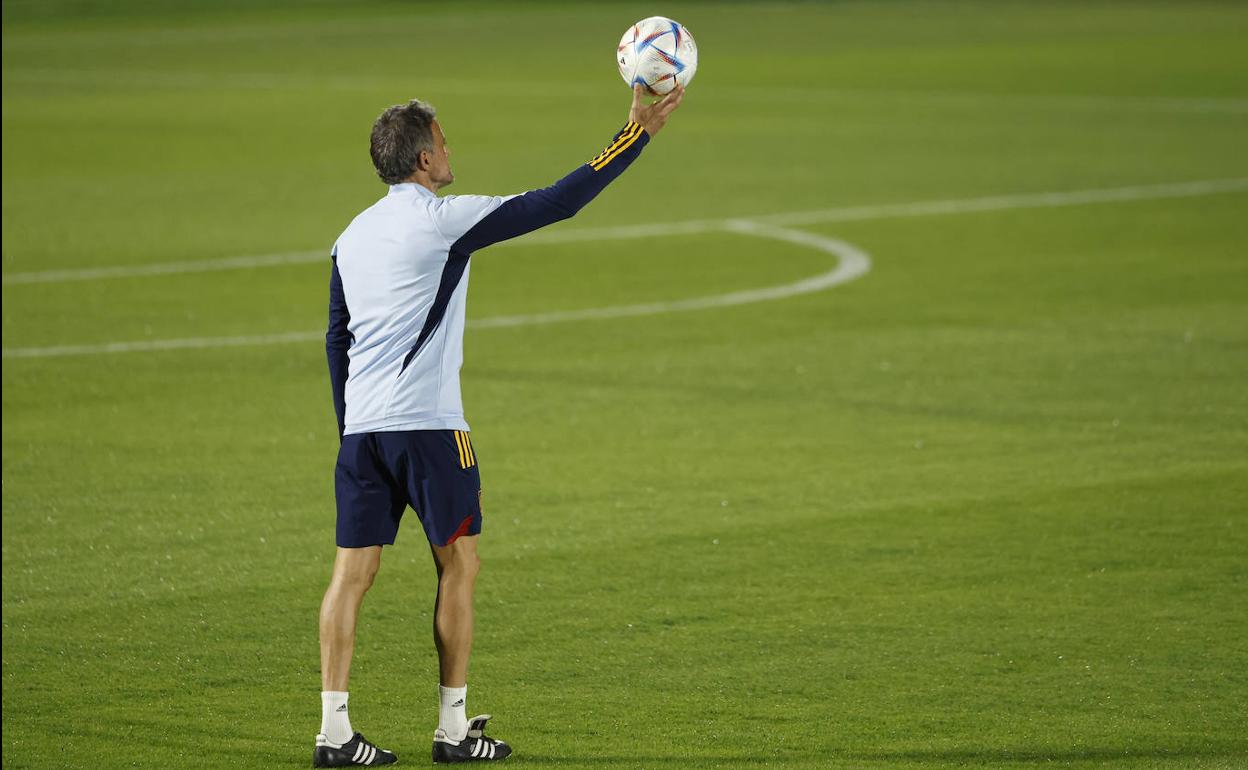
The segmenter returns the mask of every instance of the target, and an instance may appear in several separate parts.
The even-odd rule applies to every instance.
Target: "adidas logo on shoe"
[[[336,744],[330,741],[325,734],[317,734],[312,764],[314,768],[384,765],[396,763],[398,758],[391,752],[377,747],[357,732],[345,744]]]
[[[477,761],[499,761],[508,757],[512,752],[512,748],[506,743],[485,735],[484,731],[490,715],[481,715],[470,719],[468,733],[463,739],[455,740],[449,737],[443,729],[439,728],[435,731],[432,749],[432,758],[435,763],[457,763]]]

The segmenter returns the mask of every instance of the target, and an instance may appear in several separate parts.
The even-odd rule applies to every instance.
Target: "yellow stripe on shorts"
[[[465,449],[462,437],[460,432],[456,430],[453,432],[457,446],[461,468],[467,468]]]

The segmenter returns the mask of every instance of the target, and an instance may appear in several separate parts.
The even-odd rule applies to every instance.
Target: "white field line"
[[[1072,109],[1242,115],[1248,113],[1248,99],[1233,97],[1199,97],[1130,95],[993,92],[784,86],[746,86],[727,88],[704,88],[697,95],[712,101],[772,101],[808,103],[812,100],[895,102],[911,107],[920,104],[958,108],[981,107],[984,102],[1027,108],[1068,110]],[[17,84],[56,85],[143,89],[281,90],[297,88],[367,92],[411,86],[411,78],[388,77],[383,74],[358,75],[291,73],[254,71],[216,72],[173,70],[12,67],[3,74],[6,82]],[[595,86],[552,82],[507,82],[437,77],[420,79],[419,84],[423,91],[483,95],[511,95],[522,92],[592,94],[600,91]]]
[[[373,92],[412,87],[410,79],[383,76],[322,74],[300,74],[269,72],[213,72],[106,69],[15,69],[4,74],[4,83],[147,90],[212,90],[219,91],[315,89],[354,92]],[[481,95],[503,95],[530,92],[569,92],[568,84],[546,83],[504,83],[465,79],[430,77],[418,80],[420,88],[427,92]],[[570,90],[591,93],[591,88],[574,88]]]
[[[325,332],[289,332],[261,335],[207,337],[128,341],[95,344],[16,348],[4,348],[2,358],[39,358],[139,352],[153,352],[174,350],[266,345],[306,342],[324,338]]]
[[[838,256],[838,266],[831,271],[790,284],[678,301],[479,319],[468,323],[469,328],[492,328],[645,315],[737,305],[782,298],[818,291],[859,277],[870,269],[870,257],[846,242],[780,226],[1032,208],[1198,196],[1248,190],[1248,177],[1155,185],[863,206],[766,215],[749,219],[706,220],[538,233],[507,245],[558,243],[725,231],[770,238],[810,246]],[[321,331],[262,335],[145,340],[97,344],[4,349],[3,358],[30,358],[307,342],[321,338]],[[211,261],[209,269],[230,269],[326,259],[325,254],[310,252]],[[162,272],[199,272],[199,263],[166,263]],[[147,265],[139,275],[150,275],[153,266]],[[106,277],[122,277],[116,271]],[[84,280],[62,277],[58,280]],[[40,281],[18,280],[29,284]]]
[[[824,209],[752,216],[745,218],[755,223],[788,226],[981,212],[1193,197],[1248,190],[1248,177],[1148,185],[937,200]],[[328,251],[324,250],[165,263],[10,273],[3,276],[3,285],[35,284],[231,270],[328,261]],[[498,245],[505,247],[680,235],[694,235],[729,228],[735,220],[706,219],[675,222],[548,231],[542,231]]]
[[[1015,108],[1061,110],[1081,109],[1096,111],[1229,114],[1236,115],[1248,113],[1248,99],[1233,97],[1199,97],[1057,93],[1007,93],[984,91],[877,89],[858,89],[826,87],[734,87],[732,95],[753,100],[796,101],[808,103],[813,99],[848,100],[860,103],[871,101],[892,101],[911,107],[922,105],[983,109],[985,101],[997,107],[1011,106]]]
[[[328,251],[306,251],[254,256],[244,256],[205,260],[193,260],[146,264],[39,271],[7,274],[3,278],[4,285],[15,285],[37,283],[57,283],[115,278],[125,278],[244,269],[306,263],[328,260]]]
[[[1013,194],[976,198],[856,207],[772,215],[752,218],[757,221],[778,225],[797,225],[907,217],[943,215],[1006,210],[1043,208],[1208,196],[1222,193],[1248,191],[1248,177],[1164,184],[1042,193]]]
[[[717,229],[807,246],[838,257],[838,264],[830,271],[789,284],[674,301],[487,318],[467,321],[468,328],[501,328],[575,321],[608,319],[725,307],[786,298],[821,291],[862,276],[870,270],[871,262],[869,255],[849,243],[832,238],[743,220],[724,221]],[[312,331],[262,335],[127,341],[88,345],[75,345],[3,349],[3,358],[39,358],[139,352],[151,352],[183,349],[265,345],[304,342],[323,339],[325,332]]]

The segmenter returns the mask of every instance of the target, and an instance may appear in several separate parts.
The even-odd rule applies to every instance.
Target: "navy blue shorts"
[[[339,547],[351,548],[393,544],[405,509],[409,506],[416,512],[432,545],[443,546],[464,535],[476,535],[481,531],[480,478],[474,449],[466,432],[451,430],[421,430],[354,434],[345,436],[340,447],[335,474],[335,492],[337,504],[336,540]]]

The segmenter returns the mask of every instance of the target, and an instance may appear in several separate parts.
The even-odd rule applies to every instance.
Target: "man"
[[[321,609],[322,723],[313,756],[314,767],[391,764],[397,759],[353,730],[348,715],[348,683],[358,609],[378,570],[383,545],[393,544],[405,507],[413,507],[428,537],[438,577],[433,633],[440,667],[440,712],[432,749],[434,762],[502,760],[512,752],[508,745],[483,734],[489,715],[466,719],[466,680],[473,629],[473,590],[479,567],[477,543],[482,524],[477,456],[463,413],[459,382],[470,255],[479,249],[573,216],[631,164],[684,98],[680,88],[655,103],[644,104],[636,87],[627,124],[601,153],[550,187],[508,197],[435,195],[453,180],[445,138],[433,108],[417,100],[385,110],[372,128],[370,152],[379,177],[390,186],[389,194],[354,219],[333,248],[327,350],[341,443],[335,474],[337,556]]]

